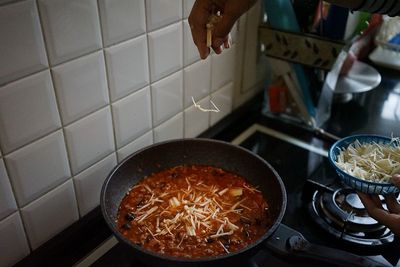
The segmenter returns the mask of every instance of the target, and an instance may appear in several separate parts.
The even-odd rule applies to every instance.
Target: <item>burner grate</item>
[[[394,240],[394,234],[386,227],[370,217],[353,189],[343,188],[338,185],[321,185],[314,181],[309,180],[308,182],[314,189],[311,199],[308,204],[308,212],[310,213],[312,220],[326,232],[335,237],[341,241],[350,243],[355,245],[366,246],[372,246],[376,247],[388,244]]]

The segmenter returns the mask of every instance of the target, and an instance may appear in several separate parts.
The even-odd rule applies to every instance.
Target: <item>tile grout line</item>
[[[51,68],[57,67],[61,65],[78,59],[95,53],[108,48],[119,45],[125,42],[128,42],[132,40],[156,31],[161,30],[166,27],[172,26],[172,25],[181,22],[179,21],[187,20],[182,15],[182,18],[171,22],[165,25],[159,27],[150,31],[147,31],[147,23],[145,19],[146,31],[118,41],[112,43],[106,46],[102,38],[102,47],[93,50],[73,57],[59,63],[53,64],[48,64],[48,66],[33,72],[0,84],[0,88],[6,86],[9,84],[28,77],[34,75]],[[26,1],[24,0],[18,0],[10,3],[0,4],[0,7],[13,4],[19,2]],[[43,29],[42,23],[40,23],[41,28],[44,41],[46,40]],[[46,42],[43,43],[46,49],[46,55],[48,59],[48,50]],[[186,66],[189,66],[201,60],[196,61],[191,63]],[[163,77],[153,82],[155,82],[166,77]],[[102,31],[102,25],[100,21],[100,26]],[[103,34],[100,32],[101,36]],[[46,61],[50,63],[49,60]],[[99,15],[100,18],[100,12]],[[36,1],[38,0],[33,0]]]
[[[54,190],[70,180],[71,179],[73,179],[73,177],[71,177],[63,181],[59,184],[43,192],[44,193],[40,195],[27,203],[27,204],[19,206],[20,209],[22,209],[26,207],[32,203],[40,199],[40,198]],[[108,157],[115,153],[115,151],[113,151],[95,163],[91,165],[83,170],[79,172],[74,176],[76,176],[84,172],[88,169],[99,163],[99,162],[104,160]]]
[[[32,241],[29,236],[28,233],[27,226],[24,219],[23,220],[22,210],[23,208],[19,202],[16,196],[16,193],[15,186],[12,181],[9,169],[8,163],[4,160],[3,161],[6,169],[7,174],[9,178],[11,187],[13,191],[15,202],[16,200],[17,207],[20,218],[27,243],[30,251],[29,253],[30,253],[34,250],[32,245]],[[41,35],[44,47],[45,52],[46,54],[47,66],[46,70],[49,71],[49,62],[46,44],[43,31],[42,20],[41,15],[39,9],[39,5],[38,0],[34,0],[33,3],[37,12],[39,25],[41,31]],[[3,155],[4,159],[5,155]],[[3,149],[2,152],[4,152]]]
[[[213,90],[212,89],[213,81],[212,77],[213,69],[213,55],[211,47],[210,49],[209,47],[210,51],[209,57],[210,63],[210,68],[209,72],[210,76],[209,86],[208,99],[208,105],[210,105],[210,103],[209,103],[212,99]],[[208,123],[207,128],[208,130],[211,126],[211,112],[208,112]],[[209,109],[209,106],[208,107]]]
[[[144,2],[145,28],[146,41],[147,55],[147,60],[148,64],[147,65],[149,78],[149,82],[148,87],[149,85],[150,103],[150,111],[151,127],[152,139],[152,143],[155,143],[155,133],[154,129],[155,129],[154,123],[153,104],[153,99],[152,84],[157,81],[152,81],[151,73],[151,68],[150,63],[151,65],[150,58],[149,39],[148,25],[147,20],[147,1],[142,1]]]
[[[130,93],[127,95],[117,99],[114,101],[109,100],[111,101],[109,103],[99,107],[95,109],[91,112],[71,121],[71,122],[68,123],[53,130],[52,130],[45,134],[40,136],[33,139],[27,143],[19,146],[11,150],[6,153],[2,149],[2,156],[3,158],[14,152],[34,143],[61,129],[69,126],[87,117],[92,115],[97,112],[107,107],[107,106],[111,106],[112,104],[132,95],[133,94],[146,88],[151,86],[151,84],[150,83],[145,86],[140,88],[135,91]],[[184,69],[180,69],[162,78],[163,79],[175,74]],[[51,72],[51,69],[48,70]],[[95,52],[99,52],[101,51],[97,51]]]
[[[184,44],[184,0],[182,0],[181,3],[181,16],[180,20],[181,26],[181,36],[182,40],[181,43],[182,47],[181,52],[182,57],[181,60],[182,60],[181,65],[182,66],[180,69],[182,77],[181,84],[182,91],[181,102],[182,106],[181,110],[177,114],[172,117],[174,117],[180,113],[181,111],[182,113],[182,131],[181,129],[182,138],[185,138],[185,94],[186,96],[185,89],[185,71],[184,73],[185,65],[185,61],[184,57],[185,53]]]
[[[61,183],[54,187],[50,189],[45,193],[42,194],[34,200],[25,205],[26,206],[48,193],[69,181],[70,179],[72,182],[73,192],[76,205],[77,209],[78,220],[80,219],[79,206],[78,200],[76,194],[75,182],[73,178],[74,176],[72,169],[71,162],[71,152],[68,147],[67,143],[65,126],[63,119],[61,115],[60,98],[57,92],[56,87],[53,69],[55,67],[51,64],[49,57],[50,54],[48,45],[46,41],[48,39],[44,33],[43,23],[44,23],[43,17],[39,7],[39,0],[35,0],[37,1],[38,16],[39,16],[41,30],[48,63],[48,70],[50,74],[51,81],[58,114],[59,119],[61,124],[61,127],[54,131],[54,133],[61,129],[63,139],[64,143],[63,146],[65,149],[68,162],[68,168],[71,176]],[[49,136],[49,134],[42,137],[43,138]]]
[[[185,138],[186,132],[185,125],[186,125],[185,121],[185,117],[186,95],[185,76],[186,78],[185,71],[185,37],[184,39],[185,31],[184,26],[185,22],[184,13],[184,1],[186,0],[182,0],[181,3],[182,10],[181,11],[181,18],[182,16],[181,22],[182,36],[181,34],[182,40],[182,52],[181,50],[182,56],[182,66],[181,70],[182,72],[182,96],[181,100],[182,102],[182,108],[181,113],[182,111],[182,134],[183,138]]]
[[[111,120],[111,124],[113,136],[114,145],[114,149],[113,154],[114,152],[118,164],[117,150],[118,150],[115,125],[115,118],[112,106],[113,102],[114,103],[111,98],[109,75],[108,70],[107,59],[105,49],[104,47],[103,28],[100,15],[101,13],[100,11],[99,0],[97,0],[96,3],[98,15],[98,19],[100,30],[100,35],[102,46],[102,54],[104,61],[104,65],[103,65],[105,76],[107,87],[108,98],[109,102],[109,103],[105,105],[108,106],[110,110]]]
[[[155,31],[162,30],[163,28],[171,26],[180,22],[178,20],[163,26],[155,30],[148,32],[147,31],[127,38],[111,44],[106,46],[102,40],[102,48],[97,48],[88,52],[83,53],[55,64],[51,63],[47,60],[49,64],[45,67],[39,69],[28,74],[25,74],[16,78],[10,80],[4,83],[0,83],[0,88],[23,79],[39,73],[51,68],[57,67],[75,60],[88,56],[106,49],[114,47],[141,37],[146,35]],[[46,49],[46,55],[48,60],[48,52],[46,41],[44,45]],[[155,80],[154,82],[158,81],[168,76],[168,75]],[[42,34],[45,41],[46,37],[45,39],[42,29]],[[43,30],[42,24],[41,27]],[[192,64],[196,62],[190,63]],[[26,0],[19,0],[24,1]]]

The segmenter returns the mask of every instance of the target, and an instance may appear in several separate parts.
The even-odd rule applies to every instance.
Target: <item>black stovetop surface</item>
[[[309,200],[314,191],[310,189],[310,180],[319,184],[328,185],[334,184],[337,180],[336,174],[324,156],[267,134],[257,131],[243,141],[240,145],[258,154],[269,162],[278,172],[285,184],[288,199],[286,212],[282,224],[300,232],[309,242],[338,249],[370,258],[379,262],[384,266],[400,266],[400,247],[398,238],[389,245],[381,246],[357,246],[342,241],[338,238],[330,235],[313,221],[307,210]],[[380,69],[382,76],[382,83],[376,88],[368,92],[353,95],[353,100],[344,103],[334,102],[332,108],[332,116],[323,128],[329,132],[341,137],[358,133],[367,133],[400,136],[400,74],[396,72]],[[211,132],[203,136],[230,141],[249,126],[247,122],[257,123],[285,133],[308,144],[318,148],[328,149],[331,143],[318,139],[311,131],[304,131],[285,123],[259,115],[236,121],[220,134],[215,135]],[[263,248],[256,256],[249,261],[248,266],[326,266],[328,265],[309,261],[302,261],[286,256],[279,256],[269,249]],[[143,266],[137,260],[128,247],[119,243],[96,262],[93,266]]]
[[[312,243],[332,247],[356,254],[365,256],[374,260],[382,264],[382,266],[393,266],[400,265],[400,246],[397,240],[389,245],[373,248],[356,246],[345,243],[329,234],[317,226],[307,211],[307,199],[310,199],[310,192],[308,179],[324,185],[335,183],[336,176],[326,157],[301,147],[292,144],[288,142],[261,132],[257,131],[243,141],[240,145],[256,153],[265,159],[274,167],[281,177],[285,185],[288,199],[286,212],[284,217],[282,223],[296,231],[300,232],[306,239]],[[300,260],[289,255],[280,255],[263,246],[258,253],[248,263],[249,266],[314,266],[319,263],[314,260]],[[126,245],[119,243],[99,259],[95,262],[93,266],[144,266]],[[317,147],[327,147],[327,144],[322,141],[311,136],[302,136],[301,139],[307,143],[315,145]],[[323,266],[329,266],[325,262]]]

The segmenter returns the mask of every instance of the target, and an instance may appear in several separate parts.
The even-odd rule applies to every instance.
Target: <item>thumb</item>
[[[392,178],[391,177],[391,182],[396,186],[400,188],[400,174],[394,174]]]

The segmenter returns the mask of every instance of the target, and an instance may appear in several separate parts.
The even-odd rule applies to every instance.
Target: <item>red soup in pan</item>
[[[132,242],[148,250],[171,256],[193,258],[215,256],[237,251],[244,248],[263,236],[273,223],[268,214],[268,205],[261,192],[249,183],[246,179],[235,174],[216,167],[199,165],[181,165],[148,176],[132,188],[128,192],[121,202],[118,214],[118,227],[120,232]]]

